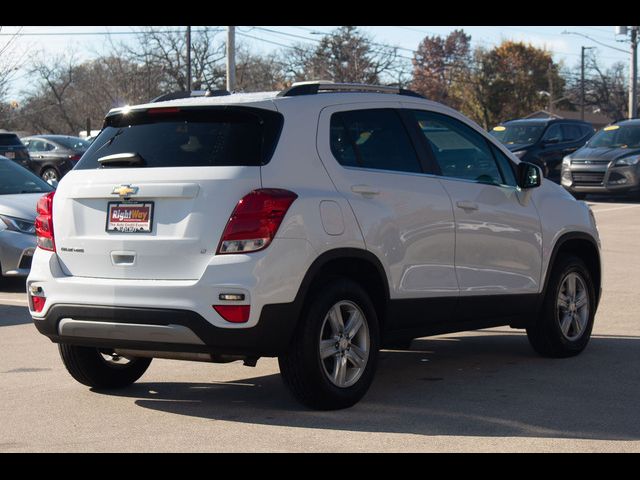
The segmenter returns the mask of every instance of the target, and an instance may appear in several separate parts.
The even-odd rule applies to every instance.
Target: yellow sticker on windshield
[[[613,126],[608,126],[604,128],[604,131],[609,131],[616,130],[620,128],[619,125],[611,125]]]
[[[497,126],[493,128],[493,131],[505,131],[506,129],[506,127],[502,126]]]
[[[361,145],[365,143],[371,136],[371,132],[367,131],[360,133],[358,140],[357,138],[356,143],[355,141],[356,145]]]

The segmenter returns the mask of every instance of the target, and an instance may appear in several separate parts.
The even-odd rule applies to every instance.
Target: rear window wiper
[[[119,153],[101,157],[97,160],[101,167],[105,168],[108,167],[123,167],[146,166],[146,162],[140,154],[135,152],[125,152]]]

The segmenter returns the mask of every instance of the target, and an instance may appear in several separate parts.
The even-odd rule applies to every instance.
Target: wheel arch
[[[362,285],[370,296],[371,300],[374,304],[378,316],[380,331],[383,331],[388,299],[390,298],[388,280],[384,267],[374,254],[368,251],[356,248],[340,248],[330,250],[320,255],[309,267],[302,281],[294,302],[298,305],[298,311],[300,312],[306,300],[313,291],[332,276],[343,276],[351,279]]]
[[[602,269],[600,252],[597,241],[589,234],[582,232],[569,232],[561,236],[554,245],[546,273],[541,297],[544,297],[552,271],[558,257],[564,254],[572,254],[582,259],[585,263],[594,282],[596,298],[596,308],[598,304],[601,296]]]

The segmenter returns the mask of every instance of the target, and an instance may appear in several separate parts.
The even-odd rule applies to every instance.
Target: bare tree
[[[284,70],[284,64],[281,59],[277,54],[272,54],[264,56],[252,54],[247,47],[240,45],[237,50],[236,55],[236,86],[238,91],[254,92],[255,91],[266,91],[279,90],[285,88],[286,84],[286,80]]]
[[[287,59],[285,71],[292,81],[323,79],[339,82],[367,83],[372,84],[381,83],[381,79],[386,76],[396,79],[399,66],[397,48],[374,43],[370,37],[360,32],[355,26],[343,26],[323,37],[317,46],[298,44],[286,52]]]
[[[159,69],[162,73],[160,87],[163,92],[174,91],[178,90],[183,91],[187,89],[187,59],[186,36],[184,32],[173,30],[157,30],[148,26],[144,32],[139,34],[134,44],[121,43],[113,52],[131,62],[143,65],[145,69]],[[192,83],[195,89],[202,88],[216,89],[224,83],[224,66],[221,62],[225,57],[225,45],[223,41],[216,42],[215,37],[222,29],[215,27],[201,27],[192,30],[191,41],[192,59],[191,57]]]

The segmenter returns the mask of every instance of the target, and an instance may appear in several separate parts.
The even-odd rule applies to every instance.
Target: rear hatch
[[[238,201],[250,191],[261,187],[260,166],[268,161],[276,145],[282,124],[282,115],[259,107],[222,107],[154,108],[108,116],[103,130],[76,166],[61,182],[54,199],[54,229],[57,253],[66,274],[81,277],[175,280],[200,278],[216,249],[230,215]]]

